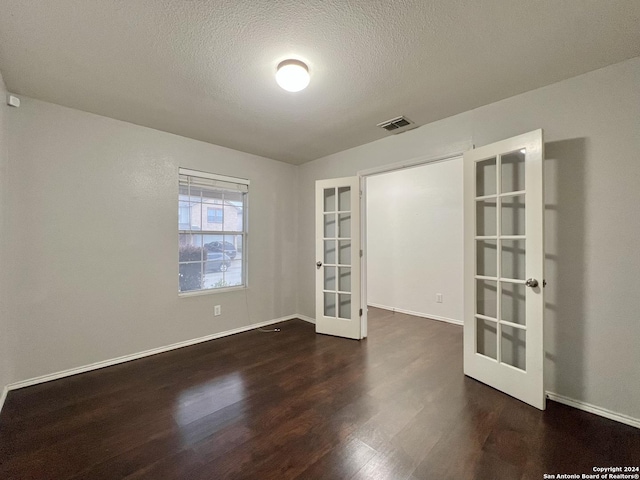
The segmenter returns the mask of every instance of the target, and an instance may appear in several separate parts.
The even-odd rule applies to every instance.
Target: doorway
[[[463,221],[463,156],[457,155],[363,176],[363,204],[365,220],[366,262],[367,306],[462,325],[463,321]]]

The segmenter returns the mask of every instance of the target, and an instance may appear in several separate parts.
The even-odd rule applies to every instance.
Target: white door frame
[[[366,221],[367,217],[366,203],[366,192],[367,178],[373,176],[429,164],[433,164],[447,161],[462,157],[465,151],[472,149],[474,147],[471,141],[462,142],[449,149],[449,153],[441,155],[426,155],[395,163],[358,171],[357,175],[359,178],[361,193],[360,200],[360,213],[361,217],[360,228],[360,249],[362,253],[360,266],[361,286],[361,304],[363,313],[361,317],[361,338],[366,338],[368,334],[367,297],[367,229]],[[460,178],[461,185],[464,178]]]

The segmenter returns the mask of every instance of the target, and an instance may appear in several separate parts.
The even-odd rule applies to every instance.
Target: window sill
[[[177,297],[192,297],[196,296],[207,295],[237,291],[242,290],[247,290],[246,284],[241,286],[236,286],[223,288],[213,289],[200,290],[187,292],[179,292]]]

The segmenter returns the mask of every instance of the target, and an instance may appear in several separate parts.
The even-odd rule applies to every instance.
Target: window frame
[[[249,287],[248,267],[249,261],[248,248],[249,224],[248,220],[249,202],[249,189],[250,181],[247,179],[221,175],[188,169],[180,167],[178,173],[178,180],[182,176],[197,177],[203,179],[211,180],[240,185],[245,185],[248,190],[240,192],[245,196],[242,207],[242,231],[224,231],[224,204],[220,205],[220,210],[222,210],[222,230],[202,230],[202,224],[199,230],[184,230],[180,229],[180,224],[178,221],[178,235],[177,242],[179,251],[181,235],[220,236],[223,242],[225,241],[225,236],[241,236],[242,251],[241,264],[241,274],[242,284],[225,287],[215,288],[203,288],[196,290],[180,291],[180,284],[178,280],[178,297],[185,297],[214,294],[237,290],[243,290]],[[197,263],[202,263],[206,260],[187,262],[180,262],[178,254],[178,270],[182,264]],[[178,191],[178,210],[180,207],[180,191]],[[220,186],[220,190],[224,193],[224,189]],[[190,221],[190,228],[194,223]],[[180,179],[177,186],[180,188]],[[204,246],[204,237],[201,242]],[[217,187],[211,187],[214,191]],[[201,203],[201,210],[203,205],[207,205]],[[205,207],[208,208],[217,208],[215,207]],[[200,223],[203,223],[201,218]]]

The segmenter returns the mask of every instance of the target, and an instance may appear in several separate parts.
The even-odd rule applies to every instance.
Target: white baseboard
[[[4,386],[2,392],[0,396],[0,412],[1,412],[9,390],[7,386]]]
[[[314,318],[299,314],[298,314],[294,317],[300,319],[309,323],[315,324],[316,322]]]
[[[549,399],[568,406],[594,414],[599,416],[625,424],[633,427],[640,428],[640,420],[627,415],[614,412],[605,408],[596,406],[591,404],[551,392],[546,392],[546,394]]]
[[[212,340],[270,325],[293,319],[300,318],[299,314],[287,316],[242,327],[201,337],[181,342],[111,359],[98,362],[87,365],[32,378],[10,384],[4,390],[14,390],[86,372],[158,354]]]
[[[424,318],[440,321],[457,325],[463,325],[463,321],[446,317],[429,314],[398,308],[372,303],[368,303],[368,307],[369,306],[386,310],[394,312],[401,313]]]

